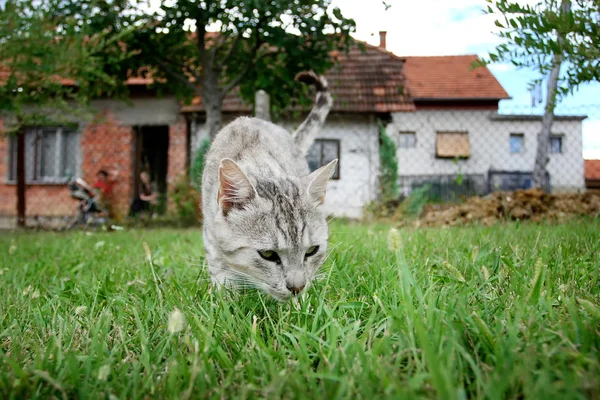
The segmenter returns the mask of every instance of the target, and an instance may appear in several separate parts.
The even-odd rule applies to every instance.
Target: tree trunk
[[[223,100],[224,96],[218,86],[218,72],[207,68],[204,73],[203,89],[202,91],[203,99],[206,115],[206,124],[207,132],[211,142],[219,131],[221,127],[222,119],[222,114]]]
[[[561,65],[563,60],[562,52],[554,55],[553,67],[548,80],[546,102],[541,131],[538,137],[537,150],[532,179],[532,186],[535,188],[545,188],[546,178],[546,167],[549,161],[548,151],[549,152],[551,130],[554,119],[554,111],[556,103],[557,88]],[[562,0],[562,12],[569,12],[571,4],[570,0]],[[559,44],[565,40],[560,33],[558,39]]]
[[[25,128],[21,127],[17,134],[17,182],[17,225],[20,227],[25,227],[26,209],[26,184],[25,161]]]
[[[211,141],[211,142],[219,131],[221,127],[222,119],[222,104],[219,100],[219,102],[205,102],[206,116],[206,124],[207,132]],[[196,144],[199,146],[201,143]]]

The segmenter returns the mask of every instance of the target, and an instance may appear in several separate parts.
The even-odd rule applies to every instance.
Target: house
[[[600,189],[600,159],[585,159],[585,184],[587,189]]]
[[[130,79],[132,105],[109,99],[93,101],[92,106],[99,114],[93,123],[80,122],[76,131],[63,127],[33,127],[26,130],[26,204],[28,220],[36,217],[57,218],[77,214],[77,201],[71,198],[66,182],[68,174],[83,178],[90,184],[94,184],[98,170],[109,168],[119,170],[119,180],[112,193],[116,212],[122,216],[127,214],[131,200],[138,192],[140,171],[144,163],[149,166],[158,189],[163,193],[172,188],[179,177],[184,174],[188,163],[187,157],[189,124],[181,113],[178,102],[173,98],[160,98],[146,89],[147,82],[139,79]],[[13,137],[0,137],[0,227],[12,226],[16,212],[16,141]]]
[[[127,213],[131,199],[138,193],[139,173],[144,165],[150,170],[154,182],[160,191],[168,196],[178,179],[186,174],[186,170],[194,156],[193,151],[204,135],[204,108],[200,98],[188,105],[180,105],[174,97],[158,97],[145,87],[150,81],[140,78],[132,78],[128,82],[131,88],[131,105],[109,99],[93,101],[93,106],[103,119],[93,124],[81,123],[75,132],[59,127],[29,128],[26,139],[27,159],[27,216],[61,217],[75,213],[77,203],[70,198],[65,179],[68,170],[93,184],[96,172],[103,168],[117,168],[120,172],[120,181],[115,188],[114,199],[116,211],[123,216]],[[307,157],[312,168],[316,168],[338,157],[340,162],[330,185],[326,206],[331,213],[359,217],[366,202],[375,199],[379,166],[377,118],[384,118],[392,112],[414,112],[414,105],[405,92],[405,82],[402,73],[403,60],[387,51],[368,45],[363,53],[357,46],[347,54],[334,54],[340,61],[339,65],[330,70],[327,76],[335,103],[326,125]],[[16,156],[14,139],[0,139],[0,176],[5,178],[0,185],[0,216],[4,216],[5,226],[13,223],[16,207]],[[237,117],[250,114],[253,109],[234,92],[225,98],[223,109],[223,125]],[[283,125],[292,129],[302,121],[301,117],[297,120],[282,121]]]
[[[385,33],[381,32],[380,46],[364,45],[364,51],[355,46],[348,54],[332,54],[340,62],[326,74],[335,103],[325,125],[306,158],[313,170],[335,158],[339,159],[338,167],[329,185],[325,207],[333,215],[360,218],[365,204],[376,199],[378,194],[379,154],[378,119],[386,124],[388,133],[398,144],[400,184],[405,194],[427,181],[441,181],[463,175],[474,192],[483,193],[511,182],[515,175],[526,179],[531,170],[536,134],[540,124],[538,117],[498,115],[498,102],[509,97],[486,67],[471,72],[467,69],[475,56],[437,57],[399,57],[385,50]],[[27,216],[60,217],[76,213],[76,201],[70,198],[65,179],[68,171],[92,183],[99,169],[108,167],[120,170],[120,180],[115,189],[114,198],[116,211],[124,216],[139,188],[139,171],[149,169],[158,190],[168,199],[178,179],[185,176],[198,144],[206,136],[204,107],[201,98],[183,106],[173,97],[159,97],[147,88],[148,79],[134,77],[128,81],[131,89],[131,105],[111,99],[96,100],[92,103],[100,118],[92,123],[81,122],[75,131],[61,127],[38,127],[29,129],[26,136],[27,180]],[[583,160],[581,154],[581,117],[563,117],[556,120],[549,171],[552,188],[568,190],[583,188]],[[0,213],[0,226],[14,223],[16,209],[15,143],[10,138],[0,138]],[[223,124],[253,111],[234,91],[224,99]],[[291,130],[300,122],[301,118],[279,122]],[[167,201],[168,209],[173,209],[173,201]]]
[[[379,172],[379,143],[377,119],[387,120],[391,113],[400,113],[414,112],[415,107],[407,93],[405,80],[402,73],[403,59],[381,48],[365,45],[364,53],[359,47],[352,48],[348,55],[336,54],[339,64],[330,70],[326,75],[334,103],[325,125],[308,154],[309,167],[314,170],[338,157],[337,169],[328,185],[325,209],[331,214],[356,218],[361,217],[364,205],[377,198],[377,179]],[[207,136],[202,120],[203,107],[200,101],[196,100],[195,104],[183,108],[183,113],[190,114],[191,126],[192,149],[197,147],[196,143]],[[232,93],[225,98],[223,111],[224,115],[224,124],[241,115],[246,115],[251,112],[251,107],[244,104],[236,94]],[[282,125],[292,131],[303,120],[303,116],[293,121],[281,121]]]
[[[426,57],[406,57],[404,70],[411,98],[415,105],[415,113],[392,113],[392,122],[388,127],[388,133],[396,140],[401,190],[406,196],[413,188],[429,183],[436,185],[443,200],[453,196],[443,196],[449,187],[467,194],[483,194],[496,189],[511,190],[530,187],[537,144],[537,138],[541,125],[541,116],[498,114],[499,101],[511,98],[487,68],[470,69],[471,64],[478,59],[475,55]],[[585,116],[557,116],[553,125],[549,154],[550,160],[547,169],[551,191],[576,191],[584,188],[582,146],[582,122]],[[459,175],[462,182],[459,186],[455,183]]]

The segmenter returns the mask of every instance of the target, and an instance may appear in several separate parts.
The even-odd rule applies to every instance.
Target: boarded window
[[[468,158],[471,154],[470,144],[468,134],[468,132],[437,132],[436,137],[436,157],[441,158]]]
[[[398,147],[401,148],[412,148],[416,147],[416,133],[414,132],[399,132],[398,143]]]

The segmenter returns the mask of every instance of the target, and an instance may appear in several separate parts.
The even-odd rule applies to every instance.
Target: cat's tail
[[[324,76],[319,76],[312,71],[301,72],[296,75],[295,80],[308,84],[314,85],[317,90],[317,94],[315,104],[307,117],[292,135],[297,146],[304,156],[308,151],[319,131],[323,126],[333,104],[333,100],[328,90],[328,86],[327,81]]]

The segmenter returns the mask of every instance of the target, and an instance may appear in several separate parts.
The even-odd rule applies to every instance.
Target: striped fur
[[[309,174],[305,155],[324,120],[330,106],[330,98],[326,101],[327,111],[320,110],[319,98],[324,92],[320,91],[314,109],[299,129],[292,135],[277,125],[260,119],[241,117],[224,127],[215,138],[207,155],[202,181],[202,204],[204,220],[203,232],[208,268],[215,285],[251,286],[264,291],[281,301],[304,291],[325,259],[329,236],[325,213],[321,207],[325,198],[327,183],[334,171],[337,160]],[[323,78],[317,78],[319,84],[326,84]],[[276,252],[277,259],[273,259],[272,252]]]
[[[313,108],[307,117],[293,134],[294,140],[301,153],[306,155],[316,136],[322,127],[333,104],[333,100],[328,90],[328,83],[324,76],[317,76],[313,71],[308,72],[302,72],[297,75],[295,79],[308,84],[314,85],[317,90],[316,102]]]

